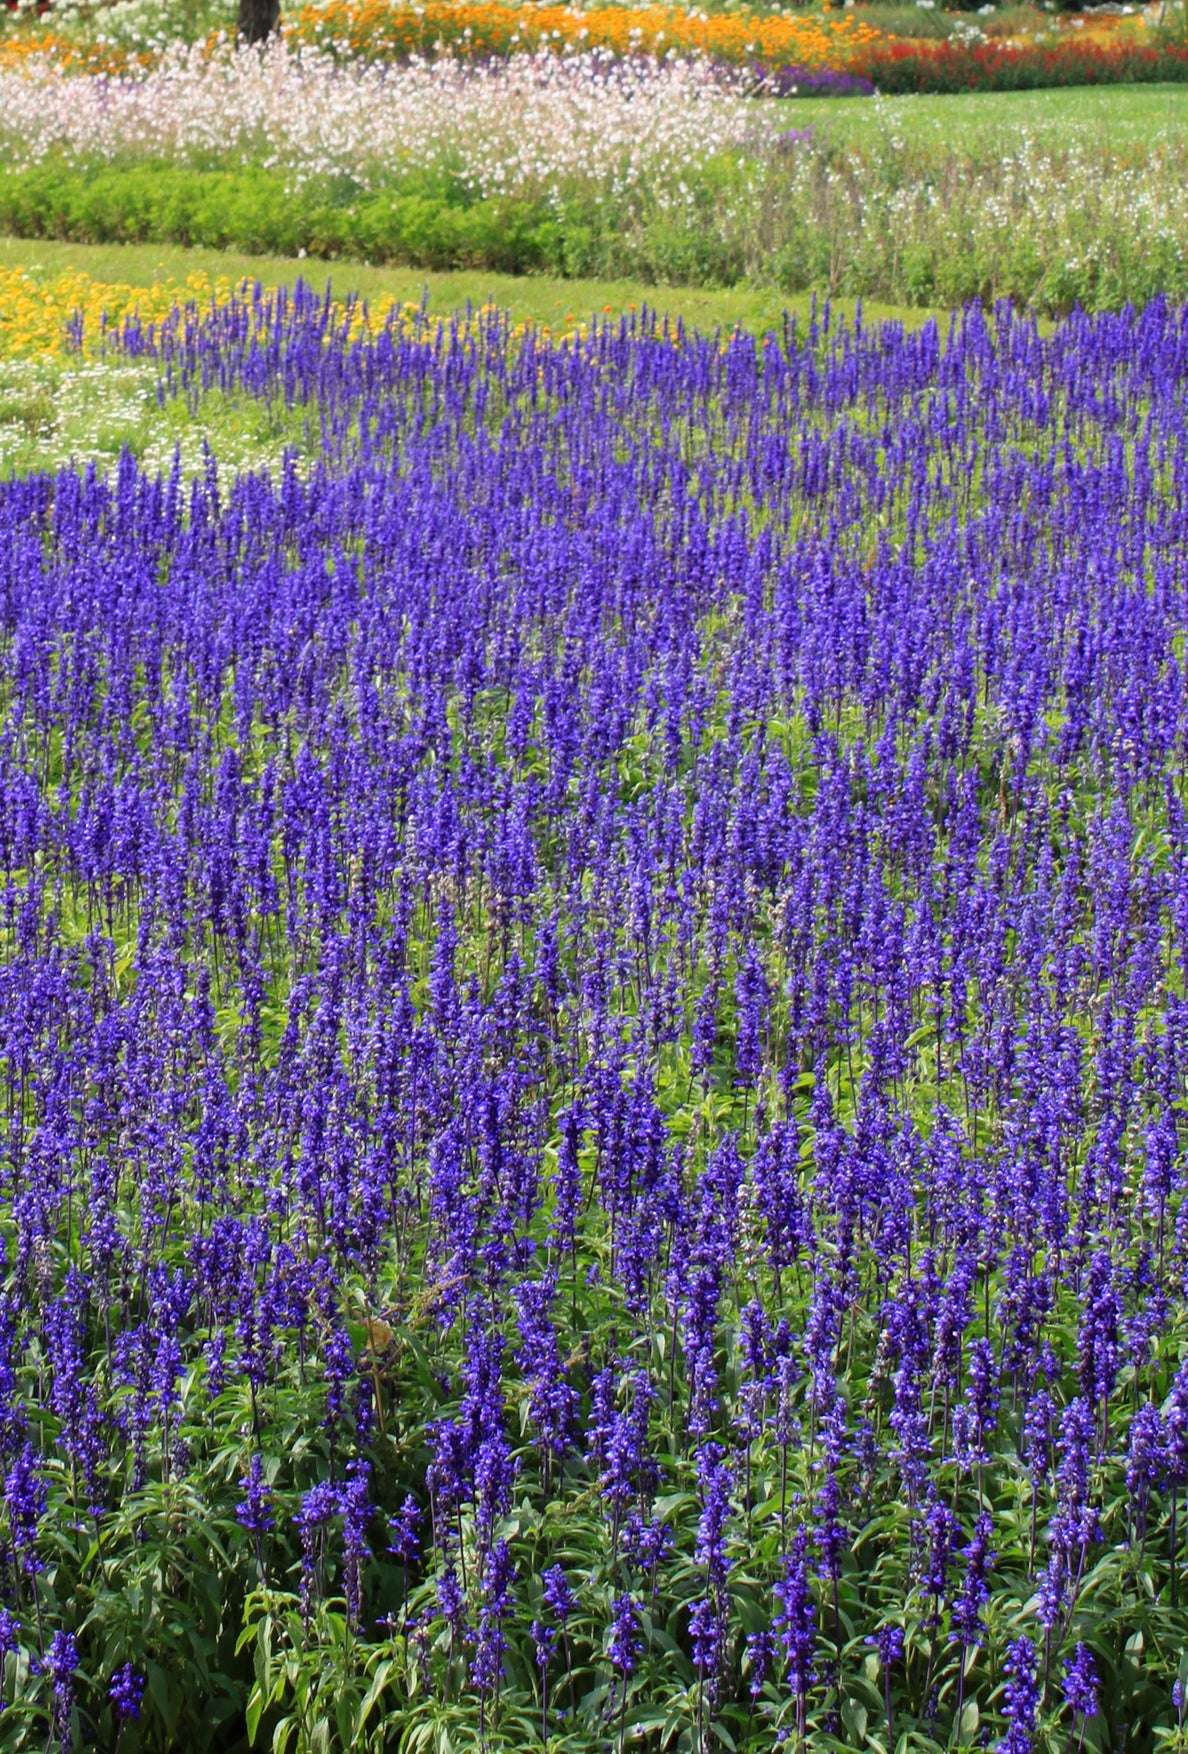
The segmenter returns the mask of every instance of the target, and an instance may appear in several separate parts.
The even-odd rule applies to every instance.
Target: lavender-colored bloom
[[[889,1668],[902,1660],[905,1647],[905,1637],[903,1627],[896,1624],[890,1623],[880,1627],[875,1639],[881,1665],[885,1668]]]
[[[962,1550],[966,1566],[961,1585],[953,1603],[951,1636],[957,1639],[967,1648],[982,1644],[984,1631],[980,1614],[991,1596],[987,1577],[996,1557],[990,1544],[993,1534],[993,1523],[988,1513],[982,1513],[977,1521],[972,1542]]]
[[[135,1670],[129,1661],[116,1671],[109,1686],[109,1697],[121,1722],[133,1721],[139,1718],[145,1687],[145,1678]]]
[[[373,1508],[369,1499],[369,1466],[365,1461],[357,1460],[350,1464],[346,1483],[340,1492],[340,1504],[343,1516],[344,1592],[348,1619],[357,1630],[362,1621],[362,1570],[367,1555],[366,1532]]]
[[[557,1629],[549,1627],[538,1620],[533,1620],[529,1629],[535,1652],[537,1666],[543,1670],[547,1670],[556,1646],[558,1636]]]
[[[1166,1424],[1158,1408],[1148,1404],[1139,1408],[1131,1423],[1126,1470],[1126,1486],[1135,1507],[1135,1518],[1140,1538],[1145,1534],[1148,1509],[1151,1493],[1159,1488],[1167,1472],[1169,1464],[1168,1433]]]
[[[958,1531],[956,1519],[947,1505],[938,1500],[930,1505],[925,1520],[927,1539],[926,1557],[921,1578],[921,1586],[933,1599],[933,1622],[939,1619],[940,1605],[946,1596],[951,1559],[955,1548]]]
[[[689,1629],[694,1667],[700,1676],[713,1673],[716,1666],[719,1638],[717,1616],[713,1604],[705,1597],[695,1603],[690,1613]]]
[[[303,1619],[308,1621],[314,1605],[315,1597],[323,1592],[322,1558],[325,1540],[325,1530],[341,1511],[341,1501],[338,1489],[326,1482],[313,1486],[304,1496],[296,1518],[302,1549],[302,1564],[299,1594]]]
[[[389,1523],[392,1538],[388,1547],[388,1553],[401,1560],[407,1565],[415,1561],[420,1551],[420,1537],[418,1531],[422,1518],[421,1510],[415,1499],[409,1493],[405,1498],[399,1512]]]
[[[436,1598],[439,1612],[455,1632],[464,1627],[466,1619],[466,1600],[456,1570],[450,1565],[436,1581]]]
[[[26,1443],[11,1467],[5,1480],[4,1497],[12,1543],[25,1570],[32,1573],[43,1568],[35,1549],[38,1524],[46,1509],[48,1494],[46,1483],[38,1468],[32,1444]]]
[[[503,1662],[507,1647],[505,1625],[514,1610],[513,1592],[517,1575],[507,1542],[500,1540],[490,1551],[482,1573],[479,1622],[471,1671],[472,1684],[483,1699],[498,1685],[503,1672]]]
[[[672,1529],[668,1524],[655,1517],[645,1520],[635,1511],[631,1511],[622,1529],[621,1548],[624,1562],[653,1577],[659,1566],[673,1550],[674,1540]]]
[[[44,1671],[50,1678],[54,1703],[53,1710],[54,1732],[61,1748],[68,1752],[73,1746],[73,1716],[75,1697],[75,1674],[80,1664],[76,1639],[64,1630],[57,1630],[50,1641],[44,1663]]]
[[[545,1569],[542,1575],[544,1601],[561,1627],[565,1626],[578,1605],[577,1596],[570,1587],[563,1568],[558,1564]]]
[[[612,1664],[625,1677],[634,1673],[639,1657],[644,1650],[639,1605],[630,1594],[620,1594],[613,1599],[607,1653]]]
[[[771,1632],[762,1630],[748,1635],[746,1641],[746,1652],[750,1671],[748,1689],[752,1701],[757,1700],[763,1691],[775,1657],[775,1642]]]
[[[1040,1688],[1037,1678],[1037,1659],[1035,1650],[1030,1640],[1021,1638],[1009,1643],[1005,1659],[1006,1683],[1003,1711],[1008,1727],[1007,1736],[995,1745],[999,1754],[1030,1754],[1034,1746],[1035,1719],[1040,1699]]]
[[[1058,1548],[1052,1554],[1040,1578],[1037,1593],[1037,1616],[1042,1627],[1049,1633],[1058,1625],[1065,1609],[1068,1591],[1068,1569],[1064,1552]]]
[[[1064,1697],[1074,1712],[1085,1718],[1096,1716],[1098,1709],[1098,1692],[1099,1680],[1092,1652],[1084,1643],[1078,1642],[1066,1669],[1063,1684]]]
[[[730,1496],[734,1481],[732,1473],[718,1458],[717,1454],[703,1452],[699,1458],[699,1471],[703,1480],[703,1507],[698,1526],[695,1556],[697,1562],[705,1567],[709,1585],[718,1593],[725,1589],[729,1568],[725,1530],[730,1511]]]
[[[248,1532],[258,1536],[268,1532],[274,1525],[274,1518],[271,1507],[271,1490],[263,1480],[263,1463],[260,1455],[256,1453],[252,1456],[248,1475],[239,1482],[245,1497],[236,1504],[236,1518]]]
[[[772,1625],[787,1667],[789,1687],[796,1698],[801,1716],[809,1689],[815,1677],[816,1625],[816,1608],[812,1597],[809,1579],[807,1531],[802,1524],[796,1531],[775,1594],[780,1607]]]

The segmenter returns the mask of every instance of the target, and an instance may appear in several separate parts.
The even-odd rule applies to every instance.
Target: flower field
[[[721,287],[754,285],[928,307],[1010,298],[1052,315],[1188,295],[1188,127],[1167,125],[1151,137],[1116,134],[1103,114],[1033,129],[1017,122],[928,137],[901,103],[869,105],[879,124],[862,143],[831,120],[813,121],[814,105],[757,93],[750,73],[702,59],[627,57],[591,50],[560,57],[543,50],[481,63],[454,57],[371,63],[278,43],[262,53],[177,45],[120,76],[79,69],[42,49],[0,65],[0,233],[86,242],[145,242],[379,263]],[[766,78],[770,89],[801,90],[810,74]]]
[[[142,287],[93,282],[87,274],[65,273],[47,280],[24,271],[0,269],[0,359],[59,356],[72,352],[72,329],[80,328],[89,338],[134,317],[142,322],[157,323],[170,316],[179,301],[225,304],[233,292],[228,280],[212,284],[206,275],[195,275],[184,288],[169,283]]]
[[[929,43],[884,38],[848,60],[845,70],[884,94],[924,92],[946,93],[1040,89],[1057,87],[1180,82],[1188,79],[1188,48],[1180,45],[1150,43],[1134,38],[1103,42],[1066,37],[1053,42],[1018,44],[992,42],[956,43],[951,40]]]
[[[706,13],[659,5],[641,6],[610,5],[587,9],[563,5],[512,6],[489,0],[458,4],[451,0],[432,0],[416,7],[385,0],[327,0],[295,9],[285,26],[288,40],[364,60],[398,60],[444,53],[486,58],[547,49],[572,52],[604,51],[620,57],[702,54],[712,60],[736,64],[801,65],[807,68],[842,67],[883,39],[883,33],[854,15]]]
[[[816,316],[806,330],[709,339],[641,317],[555,340],[484,311],[463,322],[223,287],[212,300],[70,324],[83,357],[150,374],[164,407],[261,406],[290,424],[290,452],[274,469],[75,467],[0,483],[1,884],[0,1031],[0,1741],[6,1749],[845,1750],[1181,1748],[1188,1665],[1188,1221],[1184,1140],[1188,1029],[1185,318],[1163,305],[1038,328],[1005,308],[911,334]],[[22,336],[38,335],[33,283],[20,283]]]
[[[398,175],[448,178],[476,198],[530,189],[556,204],[565,185],[577,179],[618,194],[648,180],[662,187],[674,183],[683,165],[708,159],[743,144],[754,121],[744,98],[703,62],[680,60],[663,66],[644,57],[610,65],[591,55],[563,59],[546,54],[518,57],[505,65],[471,68],[449,58],[393,70],[352,63],[345,68],[317,50],[295,53],[279,47],[263,55],[178,49],[140,77],[118,81],[74,76],[47,60],[0,77],[0,127],[13,169],[57,153],[73,164],[169,159],[191,168],[229,163],[283,168],[295,189],[312,179],[349,179],[353,188],[370,192]]]
[[[356,59],[396,60],[445,54],[460,58],[505,57],[523,52],[585,53],[595,49],[617,56],[703,55],[718,63],[772,71],[810,91],[823,72],[860,80],[883,93],[1021,89],[1188,79],[1188,47],[1152,38],[1137,20],[1106,19],[1087,31],[1034,31],[1025,38],[992,41],[976,29],[932,42],[900,37],[867,23],[859,9],[839,17],[816,13],[713,13],[665,6],[508,5],[499,0],[432,0],[412,6],[401,0],[316,0],[294,11],[285,26],[288,40]]]

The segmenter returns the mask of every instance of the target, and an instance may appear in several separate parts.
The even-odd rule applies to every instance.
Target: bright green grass
[[[145,286],[160,280],[184,281],[192,273],[258,280],[267,286],[291,285],[302,275],[321,289],[329,280],[337,297],[355,293],[372,300],[388,295],[418,303],[427,291],[430,311],[445,314],[490,301],[509,311],[514,321],[531,320],[557,331],[610,310],[614,315],[647,307],[704,331],[737,326],[759,334],[780,324],[785,309],[803,317],[811,305],[808,294],[786,296],[769,289],[733,288],[728,290],[653,286],[627,281],[564,280],[539,276],[502,276],[482,271],[438,273],[392,266],[372,267],[351,262],[333,264],[153,245],[93,245],[0,238],[0,266],[56,273],[71,270],[87,273],[94,281]],[[863,307],[871,321],[900,320],[913,328],[942,313],[872,304]],[[852,316],[855,300],[837,299],[833,305],[840,315]]]
[[[922,148],[977,149],[1025,132],[1050,145],[1065,144],[1071,131],[1099,140],[1103,148],[1144,150],[1172,141],[1188,141],[1188,85],[1149,85],[1060,88],[1035,91],[910,96],[872,99],[836,98],[785,99],[768,105],[773,123],[782,129],[819,126],[841,143],[865,147],[875,145],[884,129],[918,141]]]

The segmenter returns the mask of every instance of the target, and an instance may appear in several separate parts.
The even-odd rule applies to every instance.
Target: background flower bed
[[[988,40],[978,28],[942,41],[897,38],[892,29],[871,27],[857,8],[850,16],[708,15],[658,7],[518,7],[459,4],[441,0],[414,7],[383,0],[328,0],[290,13],[284,25],[289,39],[372,60],[442,53],[474,58],[547,48],[557,52],[603,48],[617,55],[703,53],[726,64],[817,73],[826,70],[855,77],[886,93],[1034,89],[1056,86],[1183,80],[1188,76],[1188,49],[1141,27],[1141,21],[1103,20],[1085,33],[1070,28],[1057,37],[1052,26],[1030,40]]]
[[[365,59],[403,59],[440,52],[479,57],[542,49],[579,51],[602,50],[621,56],[701,53],[712,59],[737,64],[794,62],[808,66],[842,65],[882,36],[858,16],[709,14],[662,6],[606,6],[580,10],[566,6],[512,6],[433,0],[422,6],[393,5],[390,0],[329,0],[324,4],[294,8],[283,25],[288,39]]]
[[[1181,82],[1188,79],[1188,49],[1173,43],[1155,45],[1133,40],[1105,44],[1070,40],[1052,44],[1012,45],[986,42],[970,44],[877,41],[846,59],[845,70],[866,79],[874,89],[885,94],[985,92],[1117,84]]]
[[[442,0],[324,0],[287,10],[282,25],[289,44],[317,48],[347,62],[398,62],[442,56],[479,61],[525,53],[587,54],[594,50],[620,58],[703,55],[716,63],[782,75],[785,85],[796,70],[805,93],[822,89],[820,77],[832,73],[886,93],[1032,89],[1063,86],[1184,80],[1188,48],[1167,31],[1147,29],[1143,18],[1098,17],[1059,24],[1034,11],[1010,38],[987,34],[995,25],[983,16],[930,40],[919,21],[933,18],[906,8],[880,11],[878,26],[867,22],[861,8],[847,14],[710,12],[660,6],[605,5],[587,9],[558,5],[508,5],[499,0]],[[51,13],[58,31],[24,30],[0,40],[0,67],[34,54],[51,55],[67,68],[123,71],[152,61],[175,35],[193,35],[195,18],[122,1],[113,7]],[[231,18],[215,12],[208,17],[226,28]]]
[[[947,127],[894,105],[817,113],[804,104],[788,130],[780,102],[745,97],[733,75],[693,64],[541,56],[475,68],[456,63],[341,68],[331,57],[276,47],[264,57],[179,53],[117,88],[37,59],[0,73],[10,169],[0,176],[0,226],[18,235],[86,240],[151,240],[337,258],[718,286],[748,283],[930,307],[1006,296],[1055,314],[1071,307],[1110,308],[1188,292],[1182,240],[1188,219],[1186,130],[1127,95],[1089,121],[1060,110],[1030,123],[980,110]]]

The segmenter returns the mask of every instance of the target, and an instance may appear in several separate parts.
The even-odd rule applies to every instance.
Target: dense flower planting
[[[902,37],[866,23],[859,11],[841,15],[709,13],[668,6],[505,4],[503,0],[432,0],[412,5],[403,0],[318,0],[286,12],[282,25],[289,46],[320,51],[346,63],[503,60],[523,54],[606,55],[620,60],[700,56],[717,65],[746,69],[755,87],[809,95],[1027,89],[1060,86],[1184,80],[1188,75],[1188,51],[1145,30],[1138,20],[1110,18],[1047,27],[1020,39],[989,39],[976,26],[936,40]],[[26,31],[0,38],[0,68],[47,61],[62,71],[124,74],[151,67],[169,50],[171,34],[153,14],[124,4],[98,12],[89,24],[67,28],[69,13],[55,31]],[[227,28],[208,37],[201,52],[221,51]]]
[[[0,232],[83,241],[160,241],[279,254],[592,278],[730,285],[746,279],[792,292],[810,288],[932,308],[1007,297],[1052,314],[1188,296],[1188,147],[1175,138],[1106,139],[1097,120],[1002,133],[991,125],[954,137],[914,126],[909,103],[876,103],[867,139],[848,143],[803,107],[790,128],[777,102],[745,96],[740,72],[697,63],[538,55],[476,66],[455,61],[342,67],[328,54],[276,45],[262,54],[176,50],[151,71],[117,83],[65,74],[43,60],[0,73],[0,141],[9,151],[0,182]],[[802,72],[769,78],[776,91],[827,77]]]
[[[1143,81],[1182,81],[1188,77],[1188,50],[1152,39],[1128,20],[1125,27],[1053,30],[1038,39],[1001,41],[968,32],[936,41],[902,38],[864,22],[859,11],[846,16],[713,14],[660,6],[512,6],[489,0],[464,5],[448,0],[409,5],[402,0],[321,0],[290,14],[284,27],[290,40],[367,60],[437,55],[483,58],[546,49],[559,53],[599,49],[619,56],[703,54],[715,61],[766,70],[798,69],[801,95],[839,89],[806,76],[830,72],[855,78],[882,92],[1000,90]]]
[[[745,142],[753,119],[735,83],[701,61],[682,60],[659,64],[643,56],[622,62],[593,53],[563,59],[544,53],[476,67],[451,59],[389,67],[339,62],[315,48],[292,52],[279,41],[262,53],[175,47],[150,69],[120,81],[73,75],[48,56],[0,73],[0,134],[12,169],[56,153],[72,164],[171,159],[191,169],[230,162],[285,170],[293,187],[315,178],[348,179],[352,188],[368,190],[411,173],[446,179],[477,197],[520,190],[555,192],[563,181],[578,178],[616,193],[647,182],[671,188],[683,169]]]
[[[159,370],[162,396],[255,398],[306,412],[307,449],[274,477],[66,471],[0,486],[0,860],[3,888],[0,1030],[0,1602],[5,1747],[286,1747],[1066,1748],[1181,1746],[1188,1443],[1185,685],[1188,320],[1167,310],[1067,323],[1048,338],[1009,311],[911,335],[859,326],[710,341],[642,321],[555,343],[486,317],[462,327],[369,323],[306,294],[121,325],[119,351]]]
[[[182,287],[171,281],[138,287],[96,281],[83,272],[70,271],[48,276],[21,269],[0,269],[0,359],[58,356],[72,350],[72,332],[81,320],[84,333],[101,339],[105,330],[133,316],[144,322],[158,322],[170,314],[180,300],[224,303],[233,295],[230,281],[224,278],[212,283],[207,275],[195,272]]]
[[[1181,83],[1188,79],[1188,48],[1127,37],[1112,41],[1082,41],[1066,36],[1056,42],[1017,44],[992,42],[972,43],[907,41],[884,38],[846,59],[846,70],[867,80],[874,89],[887,94],[915,92],[949,93],[1035,89],[1051,87],[1160,82]]]
[[[609,5],[586,9],[563,5],[508,6],[497,0],[431,0],[422,5],[393,4],[391,0],[326,0],[296,9],[284,20],[288,39],[367,59],[403,59],[440,53],[478,57],[503,56],[524,50],[607,51],[617,56],[695,54],[730,63],[800,64],[809,67],[840,65],[884,39],[884,34],[853,14],[829,19],[821,15],[709,13],[677,7]]]
[[[131,53],[123,45],[81,41],[50,31],[0,37],[0,69],[10,71],[28,64],[51,63],[60,70],[108,75],[127,75],[136,68],[150,66],[154,58],[153,52],[147,49]]]

